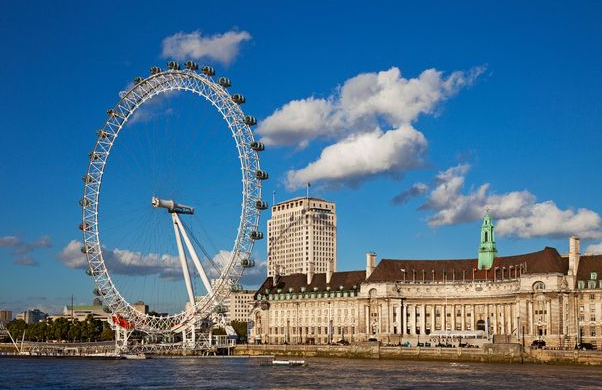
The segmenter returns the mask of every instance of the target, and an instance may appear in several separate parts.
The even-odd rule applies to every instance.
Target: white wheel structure
[[[87,174],[83,176],[84,192],[81,200],[83,241],[82,251],[86,256],[89,268],[87,272],[93,279],[96,286],[95,293],[102,299],[106,311],[123,326],[150,334],[164,334],[178,332],[210,316],[213,311],[220,306],[231,290],[232,284],[236,284],[246,268],[254,265],[251,255],[255,240],[262,239],[263,235],[258,229],[261,210],[267,209],[267,205],[261,198],[261,181],[268,178],[267,173],[261,170],[258,152],[264,149],[263,144],[255,141],[250,126],[257,124],[254,117],[245,116],[240,106],[246,99],[240,94],[230,95],[226,88],[230,86],[230,80],[221,77],[217,83],[212,77],[216,74],[213,68],[206,66],[200,71],[195,63],[189,61],[185,63],[185,69],[181,69],[178,63],[170,61],[166,71],[153,66],[149,78],[135,78],[135,85],[123,95],[115,107],[107,111],[108,118],[104,125],[97,133],[98,137],[94,149],[90,152]],[[187,91],[202,97],[212,104],[222,116],[232,134],[239,157],[242,176],[242,209],[237,234],[230,257],[223,268],[220,276],[214,285],[208,285],[207,276],[198,260],[193,263],[203,279],[207,293],[200,297],[192,291],[181,238],[184,239],[189,254],[194,261],[196,255],[184,230],[180,225],[178,233],[179,214],[191,214],[194,210],[169,201],[153,198],[153,207],[164,207],[171,213],[190,304],[181,313],[160,317],[151,316],[137,310],[118,291],[104,262],[98,219],[99,200],[103,175],[112,148],[122,128],[137,109],[154,96],[176,90]]]

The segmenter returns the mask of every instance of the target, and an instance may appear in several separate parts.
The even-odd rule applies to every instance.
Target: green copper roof
[[[484,269],[489,270],[492,266],[497,253],[495,242],[494,226],[487,209],[481,228],[481,234],[478,255],[478,269],[480,270]]]

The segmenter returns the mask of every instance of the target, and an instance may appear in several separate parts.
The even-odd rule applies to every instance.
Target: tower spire
[[[497,255],[497,251],[495,242],[494,227],[491,217],[489,215],[489,209],[486,209],[486,211],[481,228],[480,244],[478,254],[478,269],[481,270],[483,269],[488,270],[492,267],[493,261]]]

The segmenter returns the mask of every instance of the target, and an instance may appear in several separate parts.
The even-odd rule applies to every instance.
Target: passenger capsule
[[[89,246],[85,244],[81,247],[81,252],[85,254],[88,253],[94,253],[94,248]]]
[[[254,267],[255,263],[253,259],[242,259],[241,261],[241,265],[246,268],[249,268]]]
[[[88,154],[90,161],[96,161],[100,160],[100,153],[98,152],[91,152]]]
[[[93,291],[93,294],[97,296],[101,296],[104,295],[103,291],[102,291],[97,288],[96,287]]]
[[[227,88],[231,87],[232,85],[231,80],[225,77],[220,77],[218,81],[218,82],[222,87]]]
[[[139,76],[134,78],[134,83],[137,85],[141,83],[144,79],[141,77]]]
[[[180,66],[178,62],[174,61],[169,61],[167,64],[168,69],[173,70],[180,70]]]
[[[88,199],[84,198],[80,199],[79,202],[80,206],[84,207],[88,207],[91,203]]]
[[[155,75],[161,72],[161,68],[154,66],[155,67],[151,67],[150,70],[151,75]]]
[[[98,271],[94,271],[90,268],[87,268],[86,270],[86,274],[89,276],[94,276],[99,274],[99,272]]]
[[[97,182],[96,181],[96,179],[92,176],[88,174],[82,177],[82,179],[85,184],[89,184]]]
[[[256,141],[252,141],[250,145],[253,150],[257,152],[262,151],[264,151],[265,147],[263,143]]]
[[[99,129],[96,133],[98,137],[104,139],[108,138],[109,134],[108,132],[107,132],[103,129]]]
[[[234,102],[240,105],[245,103],[246,102],[246,98],[241,94],[235,94],[231,97]]]
[[[219,304],[215,306],[213,310],[216,313],[225,313],[227,310],[225,306],[220,304]]]
[[[250,235],[251,239],[256,240],[260,240],[264,237],[262,232],[258,231],[251,231]]]
[[[111,313],[111,309],[109,307],[105,306],[104,308],[103,306],[103,311],[106,313]]]
[[[214,76],[215,74],[215,69],[212,67],[208,66],[204,66],[202,69],[202,73],[208,76]]]
[[[109,115],[111,117],[120,117],[120,115],[117,111],[113,109],[109,109],[108,111],[107,109],[107,115]]]
[[[248,115],[244,117],[243,121],[246,125],[251,126],[253,126],[257,124],[257,121],[255,117]]]
[[[79,229],[83,231],[87,231],[91,228],[90,227],[88,223],[83,223],[83,222],[79,224]]]
[[[268,204],[265,201],[261,200],[257,200],[255,203],[255,205],[256,209],[260,210],[264,210],[268,208]]]
[[[264,171],[260,170],[257,170],[255,173],[255,177],[260,180],[267,180],[269,177],[268,173]]]
[[[191,70],[189,71],[194,71],[198,70],[198,64],[192,61],[186,61],[184,65],[186,69]]]

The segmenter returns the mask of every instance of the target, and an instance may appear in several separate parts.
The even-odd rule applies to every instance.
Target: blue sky
[[[488,207],[497,223],[499,255],[529,252],[550,245],[565,253],[570,232],[582,236],[584,250],[602,251],[600,155],[602,112],[602,6],[593,2],[461,2],[456,3],[304,2],[296,4],[234,2],[230,7],[216,2],[168,7],[165,2],[96,3],[66,2],[59,7],[44,2],[5,5],[0,17],[1,42],[4,61],[0,63],[1,100],[0,185],[0,308],[18,311],[34,306],[53,311],[69,301],[72,293],[81,304],[92,300],[92,283],[82,272],[80,263],[65,254],[70,242],[79,239],[81,180],[97,130],[105,122],[107,109],[117,103],[119,94],[136,75],[147,75],[150,65],[164,66],[169,56],[192,57],[234,80],[232,91],[246,94],[245,112],[258,117],[257,137],[269,144],[261,163],[271,175],[263,190],[268,201],[275,190],[277,201],[306,193],[301,183],[312,181],[312,194],[338,202],[338,269],[363,269],[365,251],[376,251],[379,258],[463,258],[476,256],[480,214]],[[187,159],[169,161],[180,182],[214,183],[201,191],[209,211],[198,219],[212,235],[214,251],[227,250],[239,197],[235,159],[229,160],[228,137],[207,105],[180,95],[153,102],[131,131],[155,135],[193,126],[205,129],[192,144],[189,133],[178,133],[178,149]],[[141,186],[116,173],[106,195],[119,215],[120,183],[129,183],[146,197],[140,177]],[[107,246],[145,252],[141,240],[117,241],[107,232]],[[124,173],[136,166],[124,151],[109,169]],[[143,143],[132,142],[130,152],[143,160],[152,136]],[[258,260],[266,259],[264,242],[254,252]],[[149,276],[148,283],[164,279]]]

